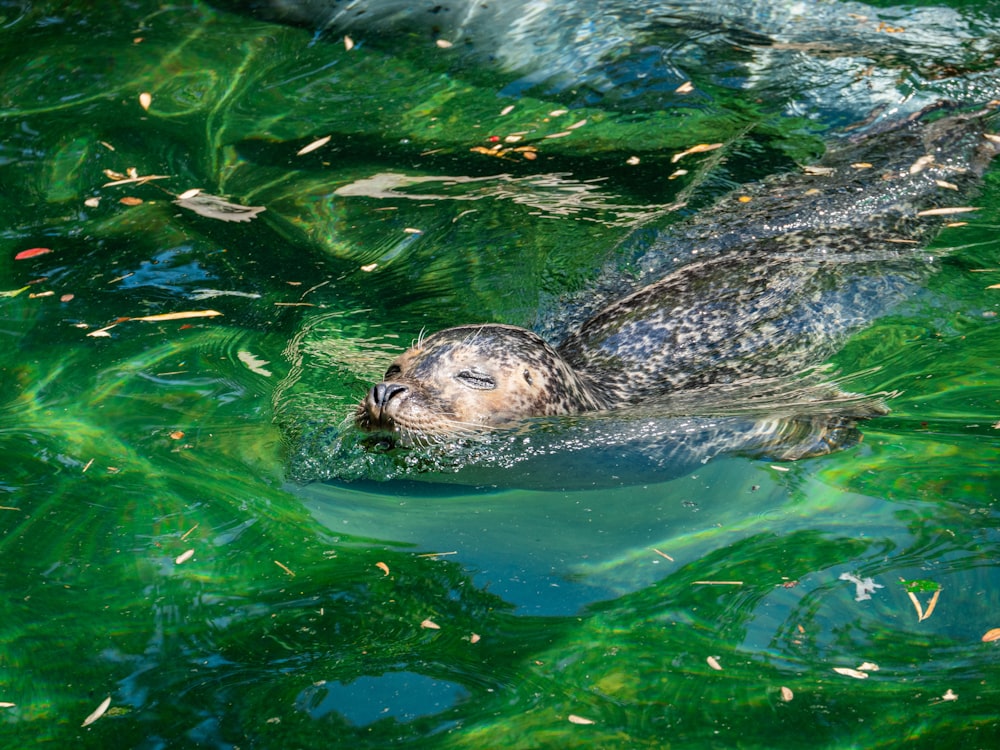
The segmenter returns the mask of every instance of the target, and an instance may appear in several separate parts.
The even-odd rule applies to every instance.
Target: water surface
[[[831,362],[862,392],[894,391],[890,414],[866,424],[860,446],[791,464],[735,455],[651,477],[609,476],[591,488],[535,490],[517,476],[487,487],[405,480],[300,484],[289,479],[285,437],[274,415],[344,414],[395,352],[424,330],[477,319],[533,326],[605,266],[636,251],[636,227],[665,227],[734,186],[815,156],[830,129],[874,112],[884,119],[947,95],[975,105],[1000,95],[990,77],[1000,6],[994,3],[919,4],[921,12],[885,10],[905,32],[867,31],[861,48],[839,57],[797,50],[795,81],[747,52],[722,60],[689,53],[677,65],[697,86],[689,100],[638,83],[646,57],[627,58],[617,73],[635,84],[635,96],[583,96],[561,87],[513,88],[505,73],[443,62],[412,38],[393,49],[359,37],[357,45],[198,4],[120,4],[0,3],[0,379],[0,546],[0,745],[68,743],[83,747],[875,747],[900,745],[982,748],[997,744],[1000,656],[981,636],[999,626],[998,512],[1000,243],[1000,172],[994,166],[963,225],[944,229],[929,250],[941,269],[904,307],[853,337]],[[250,223],[220,222],[175,206],[173,197],[192,187],[266,210]],[[326,371],[302,375],[299,343],[321,323],[327,332]],[[674,177],[673,153],[710,141],[726,148],[691,157],[687,174]],[[221,316],[145,321],[121,319],[205,309]],[[106,187],[130,169],[168,179]],[[538,158],[471,150],[535,144]],[[880,585],[865,600],[844,573]],[[84,719],[110,695],[109,711],[85,728]],[[329,134],[329,144],[300,157],[298,149]],[[921,45],[951,35],[954,46]]]

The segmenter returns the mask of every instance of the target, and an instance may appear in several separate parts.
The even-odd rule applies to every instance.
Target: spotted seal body
[[[773,380],[815,367],[835,352],[849,333],[882,314],[921,285],[935,265],[918,247],[942,222],[931,208],[953,205],[957,191],[972,184],[998,150],[996,142],[984,137],[984,112],[926,121],[915,117],[891,130],[833,147],[821,163],[802,174],[780,176],[740,189],[680,228],[661,236],[637,278],[640,288],[615,298],[616,281],[603,283],[568,318],[585,316],[554,349],[532,331],[501,325],[460,326],[428,336],[398,358],[358,408],[356,424],[365,429],[441,435],[506,425],[528,418],[630,407],[647,408],[679,392]],[[646,277],[663,275],[642,287]]]

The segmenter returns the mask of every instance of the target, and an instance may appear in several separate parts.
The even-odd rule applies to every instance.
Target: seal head
[[[565,415],[602,409],[607,405],[592,382],[572,369],[552,347],[531,331],[510,325],[484,324],[449,328],[419,340],[390,364],[382,381],[373,386],[357,409],[356,422],[361,429],[411,435],[456,435],[480,432],[484,429],[513,425],[529,417]]]

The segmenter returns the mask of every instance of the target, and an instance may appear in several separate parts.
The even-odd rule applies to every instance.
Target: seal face
[[[461,326],[440,331],[418,341],[389,365],[382,382],[373,386],[357,409],[356,422],[361,429],[433,436],[481,432],[486,429],[514,424],[528,417],[561,415],[601,409],[605,406],[593,385],[569,366],[552,347],[531,331],[508,325],[487,324]]]

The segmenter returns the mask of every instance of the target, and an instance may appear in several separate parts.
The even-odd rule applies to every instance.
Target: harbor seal
[[[933,118],[929,113],[908,119],[891,129],[833,145],[821,162],[800,174],[777,176],[739,189],[679,228],[662,234],[646,261],[646,277],[672,267],[662,277],[614,300],[614,283],[587,296],[603,306],[593,311],[582,305],[576,314],[588,314],[555,348],[531,330],[496,324],[463,325],[423,337],[391,363],[382,381],[372,387],[357,408],[355,422],[362,430],[388,432],[415,442],[509,426],[530,418],[631,408],[648,409],[679,393],[781,379],[822,364],[852,332],[884,313],[919,286],[934,268],[933,260],[918,249],[940,225],[941,205],[975,182],[997,151],[997,142],[983,136],[986,111]],[[840,429],[844,415],[831,415]]]

